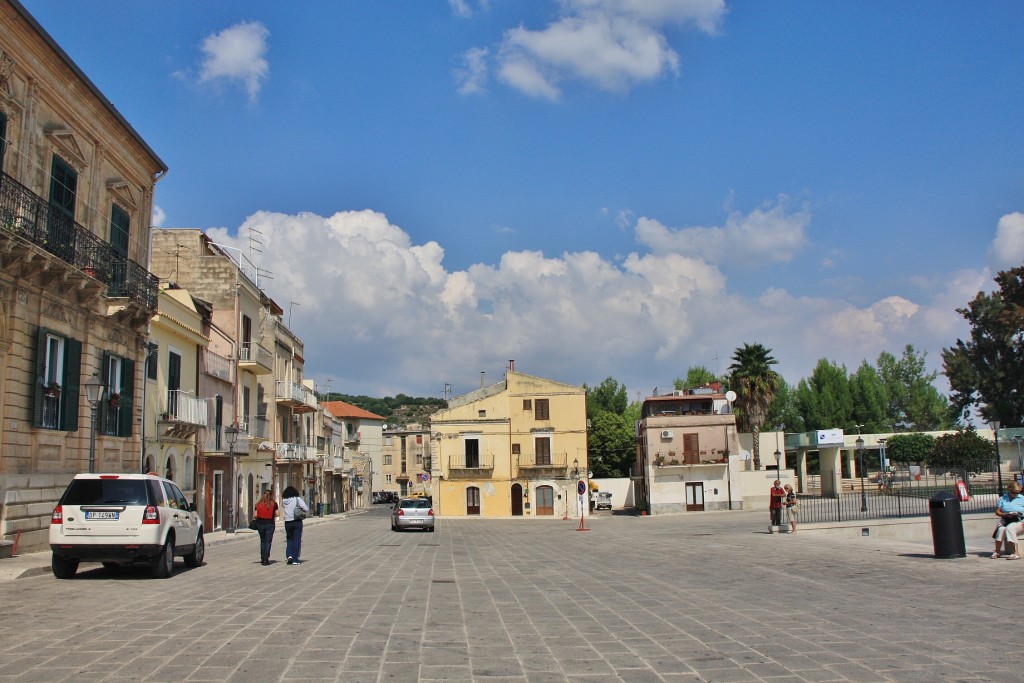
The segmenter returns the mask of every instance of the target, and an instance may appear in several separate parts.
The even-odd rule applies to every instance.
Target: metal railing
[[[157,309],[158,279],[141,265],[116,253],[111,246],[66,214],[5,173],[0,173],[0,227],[44,249],[60,259],[108,285],[108,296],[116,298],[126,297],[153,311]]]
[[[494,466],[494,458],[493,454],[482,454],[475,456],[462,455],[450,456],[448,465],[449,471],[468,470],[491,470]]]
[[[209,422],[209,416],[210,410],[207,399],[202,399],[182,390],[170,390],[166,397],[165,413],[168,419],[193,425],[206,426]]]
[[[568,466],[567,453],[563,452],[561,453],[549,453],[545,454],[525,453],[519,455],[519,460],[518,464],[520,468],[565,468]]]
[[[287,461],[298,461],[315,460],[317,454],[315,448],[299,444],[287,443],[276,443],[275,448],[276,456],[278,460]]]
[[[839,493],[832,495],[820,495],[820,477],[808,477],[805,483],[806,490],[798,494],[800,522],[834,522],[858,520],[929,516],[929,498],[942,491],[957,496],[957,482],[963,478],[970,495],[968,500],[960,502],[961,512],[988,512],[993,511],[998,498],[998,474],[993,460],[971,466],[952,469],[941,468],[932,471],[925,467],[898,465],[891,472],[841,480]],[[1012,480],[1013,474],[1003,473],[1003,486]]]
[[[273,369],[273,354],[261,345],[255,342],[242,342],[239,347],[239,361],[242,363],[254,363],[269,371]]]

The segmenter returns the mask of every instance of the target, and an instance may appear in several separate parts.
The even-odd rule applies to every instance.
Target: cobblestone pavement
[[[179,560],[170,580],[153,580],[144,569],[108,573],[97,565],[83,565],[76,579],[62,582],[47,574],[0,583],[0,683],[11,681],[514,681],[518,682],[685,681],[1022,681],[1020,615],[1024,606],[1024,563],[988,559],[987,545],[973,548],[966,559],[934,560],[930,539],[922,543],[827,537],[819,534],[767,535],[763,511],[644,518],[600,513],[580,533],[578,520],[440,520],[437,533],[392,533],[383,507],[362,515],[322,520],[305,528],[301,566],[285,565],[283,532],[275,536],[273,565],[261,567],[256,536],[238,533],[232,542],[211,541],[204,566],[188,571]]]

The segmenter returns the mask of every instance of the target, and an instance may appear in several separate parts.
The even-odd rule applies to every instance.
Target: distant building
[[[323,407],[342,422],[344,477],[348,485],[345,494],[345,509],[368,506],[372,500],[371,491],[380,490],[380,482],[382,475],[382,436],[384,421],[383,417],[343,401],[325,401]]]
[[[379,482],[375,482],[374,491],[388,491],[402,496],[417,495],[430,495],[432,491],[430,429],[418,424],[411,424],[404,427],[388,426],[382,434],[382,476]]]
[[[511,361],[505,377],[499,382],[451,400],[446,408],[431,416],[432,491],[435,513],[445,516],[517,517],[522,516],[559,517],[587,515],[588,475],[586,396],[584,388],[516,372]],[[583,481],[584,495],[580,497],[575,490],[579,481]]]

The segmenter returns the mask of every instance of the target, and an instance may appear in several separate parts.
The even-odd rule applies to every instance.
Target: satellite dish
[[[726,400],[730,403],[734,402],[737,398],[737,394],[733,391],[730,390],[725,393]]]

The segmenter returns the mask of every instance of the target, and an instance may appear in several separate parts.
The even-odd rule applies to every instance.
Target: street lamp
[[[880,469],[880,476],[886,472],[886,468],[885,463],[886,463],[885,452],[885,444],[887,440],[886,438],[881,438],[877,440],[879,445]]]
[[[573,470],[573,477],[578,479],[579,475],[579,463],[578,458],[575,458],[573,462],[574,467]]]
[[[861,502],[861,512],[867,512],[866,498],[864,480],[864,465],[863,452],[864,440],[858,434],[858,438],[855,443],[859,458],[860,466]]]
[[[997,471],[998,493],[1001,497],[1003,493],[1003,487],[1001,469],[1001,459],[998,440],[998,430],[1000,426],[1000,421],[996,419],[989,422],[993,432],[995,446]]]
[[[224,428],[225,438],[228,445],[229,467],[229,484],[228,509],[227,524],[225,530],[226,533],[233,533],[235,529],[234,516],[234,505],[233,505],[235,493],[234,470],[234,446],[237,441],[240,429],[234,424]]]
[[[88,473],[95,473],[95,442],[97,423],[97,408],[103,397],[104,391],[104,387],[99,378],[98,373],[93,373],[92,377],[85,383],[86,396],[91,408],[91,424],[89,454],[89,462]]]

